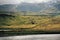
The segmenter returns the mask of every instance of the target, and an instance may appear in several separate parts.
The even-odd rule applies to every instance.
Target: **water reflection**
[[[0,37],[0,40],[60,40],[60,34],[51,34],[49,35],[31,35],[21,36],[17,36],[5,37]]]

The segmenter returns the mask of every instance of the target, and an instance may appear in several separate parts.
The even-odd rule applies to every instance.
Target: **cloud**
[[[49,0],[23,0],[23,2],[35,3],[36,2],[37,3],[44,2],[51,1]]]
[[[34,3],[46,2],[51,0],[0,0],[0,4],[18,4],[22,2]]]
[[[20,0],[0,0],[0,4],[17,4],[21,2]]]

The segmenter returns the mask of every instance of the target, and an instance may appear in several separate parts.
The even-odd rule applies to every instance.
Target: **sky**
[[[49,0],[0,0],[0,4],[18,4],[22,2],[34,3],[46,2],[51,1]]]

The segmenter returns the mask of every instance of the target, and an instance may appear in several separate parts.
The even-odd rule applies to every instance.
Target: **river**
[[[60,34],[42,34],[40,35],[28,35],[18,36],[14,36],[4,37],[0,37],[0,40],[60,40]]]

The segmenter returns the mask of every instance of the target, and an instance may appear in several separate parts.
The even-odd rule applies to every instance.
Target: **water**
[[[47,34],[45,35],[30,35],[20,36],[16,36],[4,37],[0,37],[0,40],[60,40],[60,34]]]

